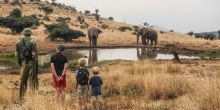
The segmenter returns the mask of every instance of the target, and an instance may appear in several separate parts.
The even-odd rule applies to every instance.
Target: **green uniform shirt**
[[[33,38],[26,36],[25,37],[19,40],[16,44],[16,50],[15,55],[19,64],[21,64],[22,61],[21,61],[24,57],[23,52],[24,54],[25,45],[24,47],[23,40],[24,40],[26,46],[30,48],[31,46],[32,51],[32,55],[36,57],[34,58],[37,58],[37,46],[36,42]]]

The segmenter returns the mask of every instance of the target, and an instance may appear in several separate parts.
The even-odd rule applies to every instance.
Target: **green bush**
[[[16,8],[17,9],[15,9],[12,11],[11,11],[9,16],[18,18],[22,17],[22,13],[21,10]]]
[[[91,12],[88,10],[87,10],[83,13],[88,16],[89,16]]]
[[[53,31],[54,29],[61,28],[67,28],[69,27],[60,23],[56,24],[54,24],[46,25],[46,28],[49,33]]]
[[[85,21],[83,17],[79,16],[77,16],[78,23],[79,21],[81,25],[82,24],[86,22]]]
[[[192,31],[191,31],[186,34],[190,36],[191,36],[195,33]]]
[[[125,26],[121,26],[123,27],[120,27],[117,29],[123,32],[125,32],[127,30],[132,31],[132,28]]]
[[[136,33],[139,29],[139,27],[135,25],[134,24],[133,29]]]
[[[106,29],[110,27],[106,24],[102,24],[101,27],[102,29]]]
[[[2,18],[0,20],[0,26],[6,28],[10,28],[11,31],[15,33],[20,33],[24,30],[22,29],[29,28],[35,25],[36,26],[40,25],[39,24],[39,22],[38,18],[37,18],[30,16],[26,16],[19,18],[17,18],[9,16],[8,17]]]
[[[112,17],[107,18],[112,21],[115,19]]]
[[[0,27],[7,28],[9,28],[12,32],[16,33],[20,33],[24,30],[23,29],[27,28],[31,28],[33,26],[38,26],[39,24],[39,20],[36,16],[32,15],[34,16],[23,16],[22,18],[22,14],[20,10],[18,9],[14,9],[11,13],[10,11],[10,15],[6,17],[1,17],[0,20]]]
[[[66,23],[69,23],[71,19],[70,17],[58,17],[56,20],[57,22],[62,23],[66,25],[68,24]]]
[[[61,23],[57,24],[46,25],[47,30],[50,34],[49,33],[48,38],[52,41],[53,41],[59,38],[59,39],[63,39],[65,41],[71,41],[73,39],[77,39],[79,37],[83,37],[86,35],[82,32],[77,30],[74,30],[70,29],[67,25],[59,24]]]

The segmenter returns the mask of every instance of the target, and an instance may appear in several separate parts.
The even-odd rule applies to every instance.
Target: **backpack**
[[[88,81],[89,81],[88,75],[89,73],[87,69],[83,68],[78,68],[80,69],[77,69],[76,73],[77,71],[76,81],[77,79],[77,84],[84,85],[88,85]]]
[[[32,44],[30,48],[25,45],[25,42],[23,38],[22,41],[22,42],[24,46],[25,47],[23,52],[25,63],[27,63],[32,60]]]

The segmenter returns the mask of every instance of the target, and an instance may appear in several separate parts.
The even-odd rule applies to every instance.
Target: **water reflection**
[[[86,56],[87,61],[87,65],[91,65],[97,62],[99,62],[105,60],[119,60],[117,59],[126,60],[132,60],[132,61],[148,59],[157,60],[171,60],[174,58],[172,54],[164,54],[159,52],[161,51],[154,49],[156,48],[119,48],[115,49],[93,49],[75,50],[67,50],[63,53],[67,56],[69,62],[75,61],[78,60],[78,59]],[[39,58],[39,64],[42,65],[50,63],[50,59],[53,54],[49,54],[45,55],[40,55]],[[14,62],[10,63],[9,61],[5,62],[0,61],[0,69],[7,69],[11,67],[11,68],[18,67]],[[180,59],[200,59],[198,58],[200,57],[179,55]]]
[[[88,64],[89,65],[91,65],[97,62],[98,62],[97,51],[97,49],[90,49],[89,51]]]
[[[151,59],[155,59],[157,57],[157,53],[155,52],[155,48],[137,48],[137,56],[138,60]]]

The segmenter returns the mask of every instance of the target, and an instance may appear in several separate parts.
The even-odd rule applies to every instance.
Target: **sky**
[[[178,32],[183,32],[185,33],[191,31],[198,32],[202,32],[215,31],[220,30],[220,0],[57,0],[57,2],[63,3],[67,5],[76,7],[76,9],[83,12],[87,10],[94,12],[95,8],[100,10],[100,15],[104,17],[110,17],[110,16],[114,17],[115,21],[124,22],[131,24],[140,25],[147,21],[151,25],[155,25],[163,27],[170,30],[174,30]]]

